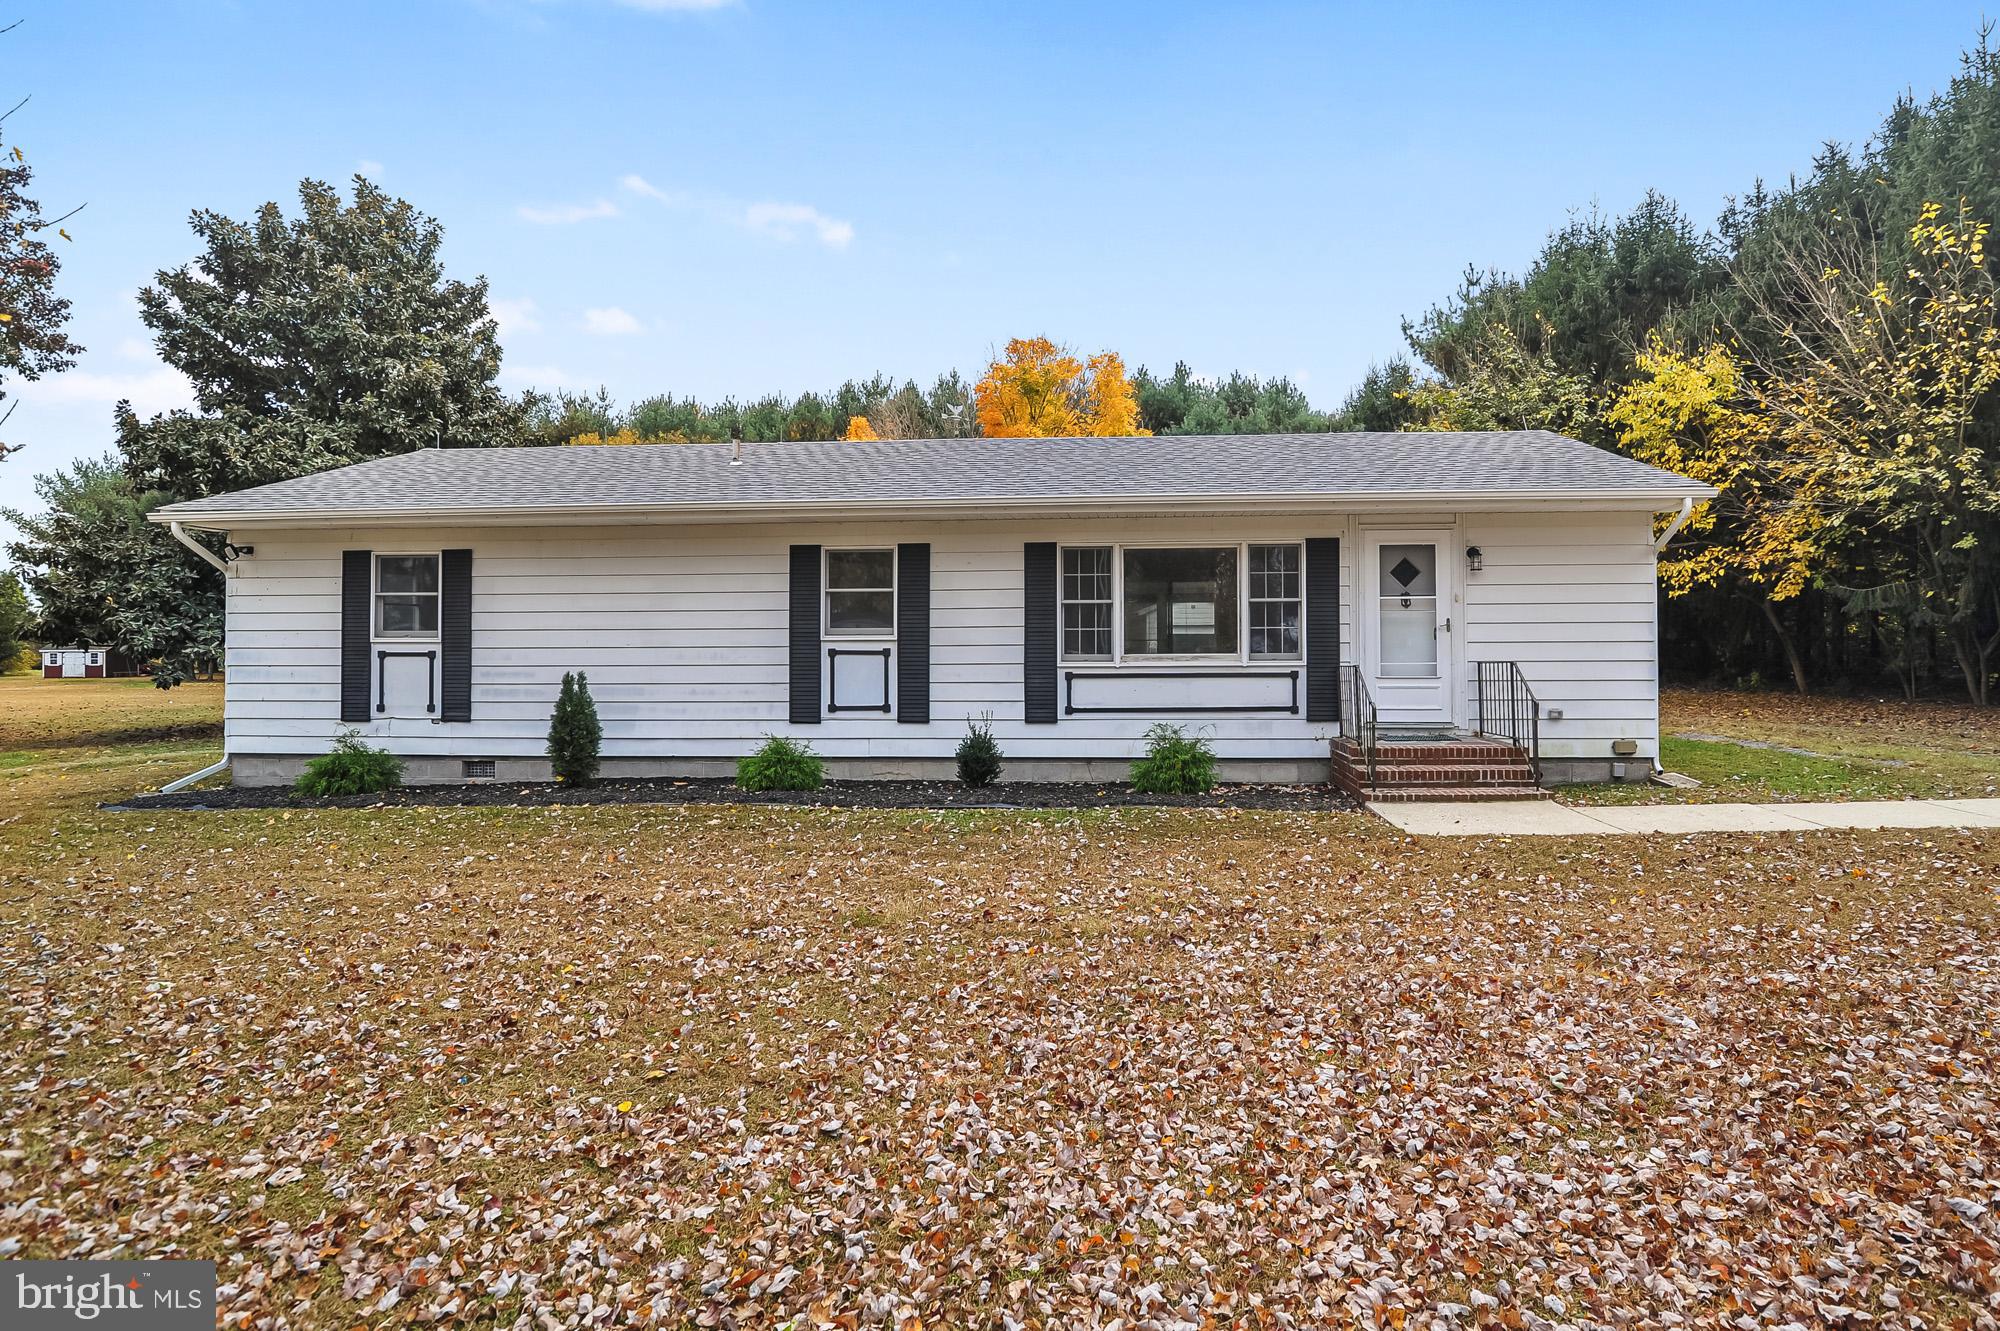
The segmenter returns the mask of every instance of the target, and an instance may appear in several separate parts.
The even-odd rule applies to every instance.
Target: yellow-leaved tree
[[[1105,352],[1089,357],[1087,365],[1068,349],[1044,337],[1010,339],[1003,356],[993,361],[974,390],[977,417],[983,434],[989,437],[1135,436],[1151,433],[1140,426],[1136,392],[1117,353]]]
[[[1754,397],[1777,442],[1788,504],[1769,524],[1767,545],[1812,547],[1825,533],[1867,552],[1866,566],[1847,559],[1862,585],[1836,587],[1852,606],[1941,627],[1975,704],[1986,705],[2000,632],[2000,475],[1983,413],[2000,384],[2000,282],[1985,254],[1989,227],[1962,199],[1954,209],[1927,202],[1908,232],[1907,258],[1899,261],[1865,233],[1835,234],[1820,248],[1787,252],[1798,300],[1761,313],[1788,334],[1760,354]]]
[[[865,414],[851,415],[843,439],[850,441],[878,440],[880,437]]]
[[[1605,415],[1625,451],[1637,459],[1715,486],[1722,492],[1716,499],[1697,506],[1680,535],[1658,563],[1661,581],[1669,596],[1685,596],[1697,588],[1722,586],[1755,599],[1784,651],[1798,691],[1807,691],[1803,659],[1777,612],[1777,604],[1797,596],[1823,561],[1824,524],[1815,510],[1795,504],[1795,476],[1774,457],[1771,424],[1759,411],[1739,360],[1724,346],[1712,345],[1693,352],[1676,351],[1656,341],[1636,357],[1637,378],[1621,390]]]

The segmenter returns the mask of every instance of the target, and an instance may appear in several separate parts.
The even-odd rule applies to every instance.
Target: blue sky
[[[0,505],[32,506],[31,475],[109,448],[111,403],[127,395],[144,411],[185,403],[185,384],[153,358],[132,298],[157,270],[193,256],[187,213],[199,206],[243,216],[269,198],[292,203],[298,178],[368,174],[444,222],[448,270],[490,279],[511,387],[608,387],[623,400],[668,390],[707,398],[820,388],[879,370],[924,381],[950,366],[974,373],[1009,336],[1044,333],[1085,350],[1118,349],[1128,364],[1291,375],[1324,407],[1401,346],[1399,320],[1448,294],[1467,263],[1519,268],[1572,209],[1624,210],[1654,186],[1708,222],[1732,192],[1803,169],[1823,140],[1865,138],[1900,91],[1941,87],[1981,22],[1977,4],[1443,5],[796,3],[785,0],[408,0],[404,3],[23,2],[7,50],[10,94],[34,94],[6,126],[36,167],[39,196],[57,211],[83,201],[61,277],[86,354],[71,373],[22,388],[7,438],[27,449],[0,464]]]

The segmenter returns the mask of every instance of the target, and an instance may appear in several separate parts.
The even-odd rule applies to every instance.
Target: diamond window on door
[[[1384,544],[1378,550],[1378,671],[1383,678],[1435,678],[1438,673],[1436,548],[1435,544]]]

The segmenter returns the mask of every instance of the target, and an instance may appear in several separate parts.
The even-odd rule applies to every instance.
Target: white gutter
[[[186,533],[179,521],[169,520],[167,526],[172,537],[227,577],[228,569],[226,563]],[[230,766],[231,760],[226,748],[220,760],[210,766],[171,782],[161,787],[160,793],[171,794],[224,771]]]
[[[226,563],[186,533],[180,521],[176,520],[168,520],[167,525],[172,536],[179,542],[217,570],[227,576],[228,569]]]
[[[1665,511],[1677,496],[1683,509],[1690,512],[1696,497],[1672,492],[1615,490],[1527,491],[1349,492],[1310,494],[1290,492],[1034,497],[963,496],[867,501],[731,501],[673,504],[537,504],[384,508],[312,508],[214,511],[188,514],[182,520],[156,515],[151,519],[177,525],[183,520],[205,531],[252,525],[337,525],[348,523],[476,524],[495,520],[521,522],[604,519],[634,521],[655,517],[695,517],[721,520],[762,515],[800,517],[866,516],[973,511],[1019,514],[1147,510],[1210,512],[1254,504],[1262,511],[1320,511],[1344,507],[1423,512],[1522,504],[1532,509],[1603,503]],[[1711,498],[1717,493],[1704,485],[1697,497]]]
[[[1653,546],[1655,554],[1659,554],[1690,518],[1695,501],[1692,497],[1683,499],[1680,510],[1667,529],[1658,537]]]

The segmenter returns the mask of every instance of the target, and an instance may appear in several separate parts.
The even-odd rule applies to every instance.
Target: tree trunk
[[[1789,633],[1785,629],[1771,600],[1766,597],[1759,601],[1767,622],[1780,643],[1790,668],[1797,693],[1805,696],[1809,691],[1807,677],[1804,664]]]

